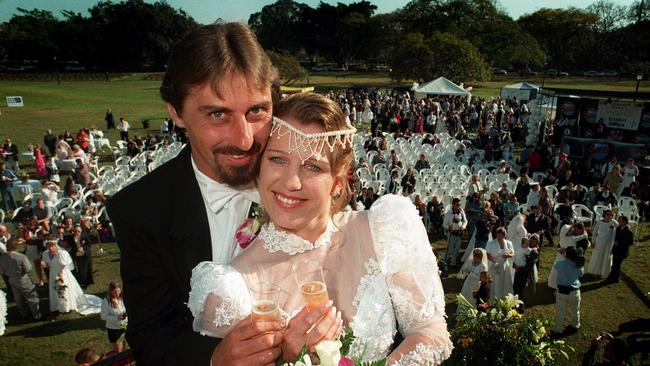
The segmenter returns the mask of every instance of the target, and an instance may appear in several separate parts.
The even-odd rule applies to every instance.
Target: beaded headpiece
[[[322,151],[327,145],[331,153],[337,145],[341,145],[344,149],[346,146],[353,147],[353,137],[357,130],[352,125],[348,124],[346,129],[334,131],[315,133],[306,133],[289,124],[289,123],[277,117],[274,117],[270,136],[274,136],[278,139],[288,135],[289,139],[288,153],[296,152],[302,164],[312,157],[318,159],[322,158]]]

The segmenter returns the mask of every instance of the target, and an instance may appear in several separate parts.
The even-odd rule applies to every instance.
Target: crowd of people
[[[38,145],[33,147],[35,174],[47,190],[56,191],[55,173],[45,162],[75,158],[77,165],[71,182],[84,190],[63,188],[63,195],[79,203],[79,218],[65,217],[61,224],[48,215],[47,196],[24,201],[12,216],[12,230],[0,223],[0,270],[22,316],[42,319],[37,289],[47,283],[51,313],[101,313],[113,351],[122,352],[127,306],[135,324],[127,331],[140,359],[162,363],[180,360],[199,363],[237,357],[232,347],[241,347],[240,354],[273,362],[280,354],[295,359],[301,348],[338,336],[345,321],[364,344],[352,347],[372,360],[386,356],[396,364],[438,364],[449,356],[453,348],[446,328],[444,294],[439,276],[453,267],[465,278],[461,294],[480,311],[487,311],[499,299],[512,292],[524,300],[518,311],[525,312],[527,290],[536,290],[540,258],[545,246],[557,248],[547,284],[556,290],[556,333],[576,331],[580,326],[580,286],[585,271],[610,283],[618,281],[622,264],[635,240],[629,224],[648,217],[648,197],[636,181],[639,171],[631,159],[621,168],[614,157],[600,168],[584,169],[568,159],[567,144],[526,146],[517,160],[514,147],[522,142],[529,111],[515,100],[436,96],[414,101],[408,93],[354,92],[294,95],[279,102],[271,116],[271,63],[262,56],[245,61],[261,63],[256,70],[265,93],[246,95],[239,79],[223,77],[224,103],[235,106],[228,112],[257,122],[254,133],[239,133],[214,122],[207,132],[190,109],[184,122],[194,143],[149,178],[120,191],[108,201],[101,190],[93,191],[87,166],[97,132],[82,130],[72,142],[48,132],[43,140],[53,158],[47,158]],[[114,239],[107,223],[95,219],[105,203],[113,218],[122,256],[122,274],[130,294],[123,302],[121,284],[112,281],[103,301],[84,294],[82,290],[94,283],[93,254],[96,243]],[[272,280],[291,292],[286,305],[295,316],[285,324],[275,321],[266,328],[250,320],[250,289],[263,280]],[[317,261],[321,279],[336,296],[337,304],[325,302],[307,311],[292,275],[303,261]],[[251,189],[242,194],[231,187],[248,187],[254,181],[269,218],[256,238],[241,239],[254,207]],[[124,154],[134,157],[158,144],[158,136],[129,140],[130,124],[121,117],[116,126],[111,108],[106,113],[107,128],[117,127],[127,146]],[[3,148],[2,183],[5,188],[17,179],[19,150],[9,140]],[[175,95],[180,89],[164,84],[161,91],[175,120],[179,120],[180,100],[197,107],[200,93]],[[178,67],[193,62],[189,53],[179,52],[172,60],[165,82],[184,76]],[[452,186],[430,190],[426,180],[439,174],[453,175]],[[156,218],[141,226],[142,216],[132,208],[148,202]],[[446,252],[437,263],[429,242],[446,237]],[[181,142],[185,138],[170,119],[160,130]],[[85,348],[77,354],[77,362],[91,364],[101,357]],[[241,25],[213,25],[203,31],[226,32],[229,26],[246,35]],[[436,151],[453,149],[442,164],[431,157]],[[197,32],[184,44],[192,48],[207,35]],[[205,248],[181,250],[188,241],[208,244]],[[239,161],[260,158],[258,171]],[[353,126],[368,122],[371,129],[355,133]],[[206,95],[217,95],[208,82],[202,80]],[[405,341],[391,348],[398,329]],[[183,228],[164,226],[167,221],[187,223]],[[599,217],[582,216],[580,204]],[[585,188],[598,175],[603,183]],[[224,118],[225,112],[215,111],[210,118]],[[584,258],[589,247],[593,251],[588,265]],[[34,269],[39,283],[35,285],[29,276]],[[564,328],[566,312],[571,316],[570,325]],[[257,139],[269,140],[266,151]],[[207,140],[208,134],[226,147]],[[223,224],[244,221],[241,227]],[[272,345],[259,339],[272,336]]]
[[[517,159],[514,155],[514,144],[522,145],[528,111],[524,104],[518,106],[517,100],[510,100],[436,96],[413,102],[408,95],[355,92],[339,93],[330,92],[329,97],[339,101],[343,109],[357,111],[348,113],[349,119],[371,123],[372,128],[363,137],[363,149],[349,178],[358,194],[350,204],[351,208],[367,209],[384,194],[400,194],[411,197],[433,241],[444,234],[448,240],[442,267],[457,268],[465,280],[461,294],[480,310],[509,293],[517,294],[524,303],[518,310],[524,312],[527,295],[525,288],[536,291],[540,258],[544,246],[557,248],[553,254],[556,258],[547,282],[557,292],[555,336],[572,333],[580,327],[580,279],[586,273],[594,279],[603,279],[605,284],[618,283],[621,263],[628,255],[634,240],[630,220],[636,225],[650,217],[648,187],[641,188],[637,180],[640,172],[633,158],[620,165],[614,153],[605,161],[586,160],[588,165],[568,159],[570,147],[561,140],[559,145],[524,146]],[[434,146],[440,143],[438,135],[446,130],[460,142],[456,156],[460,162],[489,169],[489,174],[508,176],[495,186],[476,173],[468,177],[466,195],[453,197],[447,202],[430,190],[414,189],[437,161],[429,161],[423,153],[415,163],[405,161],[395,142],[400,136],[410,142],[412,136],[425,134],[420,143]],[[390,176],[379,190],[360,177],[371,176],[384,168],[388,169]],[[570,325],[564,329],[565,314],[570,314]],[[592,250],[590,261],[585,264],[585,251]],[[559,244],[553,240],[559,234]]]

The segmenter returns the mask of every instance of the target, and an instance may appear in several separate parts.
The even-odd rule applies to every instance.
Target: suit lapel
[[[175,254],[175,258],[182,267],[190,270],[185,273],[191,273],[191,271],[199,262],[212,260],[212,248],[209,225],[206,211],[202,196],[191,163],[191,150],[188,144],[181,152],[176,159],[171,178],[173,182],[172,187],[174,187],[170,195],[172,212],[170,213],[172,217],[170,232],[171,239],[171,251]]]

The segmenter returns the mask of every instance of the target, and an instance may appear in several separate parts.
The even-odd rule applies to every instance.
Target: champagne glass
[[[253,298],[253,304],[251,316],[251,321],[274,321],[278,320],[280,316],[279,309],[279,297],[281,292],[281,288],[274,284],[267,282],[259,282],[254,284],[250,291]]]
[[[327,303],[329,300],[327,289],[324,278],[322,267],[319,262],[315,260],[307,259],[294,264],[292,268],[295,279],[303,297],[306,307],[310,310],[315,309]]]

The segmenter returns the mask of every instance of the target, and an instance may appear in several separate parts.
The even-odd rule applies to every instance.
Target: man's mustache
[[[251,155],[257,153],[261,151],[262,147],[261,143],[255,140],[254,140],[253,144],[250,149],[246,150],[242,150],[236,147],[231,145],[216,147],[212,150],[214,154],[235,155]]]

